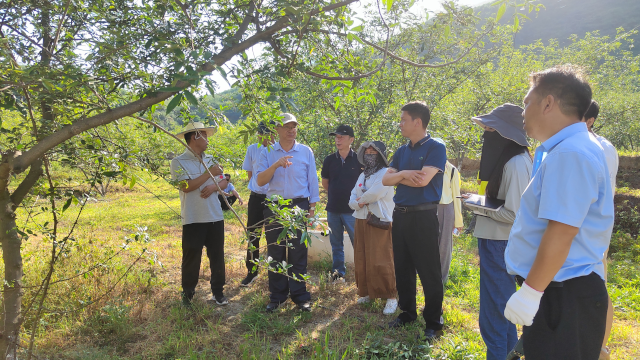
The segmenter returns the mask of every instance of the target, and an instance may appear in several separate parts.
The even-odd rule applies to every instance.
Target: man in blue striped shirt
[[[315,205],[319,200],[319,186],[314,155],[312,150],[308,146],[300,144],[296,141],[298,122],[292,114],[284,113],[282,123],[275,126],[280,140],[274,144],[272,149],[266,149],[260,153],[260,160],[256,169],[258,186],[268,185],[267,197],[278,195],[291,201],[289,207],[298,207],[309,212],[309,218],[315,215]],[[300,242],[302,232],[298,231],[295,238],[287,240],[288,247],[278,243],[278,238],[282,230],[282,226],[276,222],[266,225],[267,250],[268,255],[274,263],[279,264],[285,261],[292,266],[288,270],[289,277],[273,272],[269,272],[270,303],[266,307],[267,312],[273,312],[289,297],[303,311],[310,311],[310,294],[306,289],[306,283],[292,278],[306,274],[307,268],[307,248],[305,244]],[[275,215],[269,210],[265,209],[265,219]],[[288,259],[286,255],[288,248]]]

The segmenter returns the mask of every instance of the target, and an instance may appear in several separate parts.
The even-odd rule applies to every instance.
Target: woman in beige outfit
[[[364,304],[375,298],[388,299],[383,314],[388,315],[395,313],[397,307],[395,277],[391,231],[391,225],[386,230],[368,224],[367,217],[371,213],[382,221],[391,223],[394,206],[393,198],[394,194],[393,187],[382,185],[382,178],[387,169],[386,146],[381,141],[374,141],[365,143],[357,150],[358,159],[364,166],[364,171],[358,179],[350,197],[349,206],[355,210],[354,215],[356,219],[354,246],[355,274],[359,297],[358,304]]]

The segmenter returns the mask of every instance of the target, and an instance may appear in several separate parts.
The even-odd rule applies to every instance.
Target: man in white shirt
[[[594,133],[593,128],[594,123],[599,114],[599,104],[593,99],[591,104],[584,116],[582,121],[586,122],[588,130],[598,141],[604,150],[605,157],[613,192],[615,195],[616,179],[619,162],[617,151],[613,145],[605,138]],[[605,336],[603,342],[600,356],[600,360],[609,360],[609,350],[607,344],[611,331],[613,319],[613,307],[610,297],[609,300]],[[606,261],[608,253],[608,248],[603,259],[605,267],[605,281],[607,272]]]
[[[223,287],[225,283],[224,240],[224,219],[217,192],[226,188],[227,182],[222,175],[222,168],[214,161],[212,156],[204,153],[208,145],[207,138],[215,133],[215,128],[205,127],[201,122],[195,122],[187,125],[187,130],[175,135],[184,139],[192,151],[188,149],[182,154],[172,159],[170,168],[173,180],[180,182],[181,215],[183,228],[182,239],[182,301],[185,306],[190,306],[192,301],[199,278],[203,245],[207,248],[207,255],[210,260],[212,300],[219,305],[228,305],[228,300],[223,294]],[[217,178],[215,182],[209,172]]]

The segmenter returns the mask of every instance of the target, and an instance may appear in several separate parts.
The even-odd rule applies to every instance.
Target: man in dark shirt
[[[344,256],[344,231],[346,230],[353,245],[355,221],[352,210],[348,204],[351,192],[355,185],[362,170],[362,166],[357,159],[356,153],[351,148],[354,138],[354,133],[352,127],[348,125],[341,125],[329,136],[335,136],[336,152],[326,157],[324,161],[321,173],[323,188],[328,191],[328,202],[326,207],[328,224],[330,229],[330,240],[333,255],[332,278],[333,282],[344,282],[344,277],[346,270]]]
[[[425,303],[423,315],[426,324],[425,337],[429,342],[442,334],[443,321],[442,317],[443,287],[441,273],[438,242],[439,228],[436,209],[441,197],[443,182],[443,173],[447,159],[445,145],[427,135],[427,128],[430,118],[430,110],[424,102],[410,102],[402,108],[401,120],[399,124],[402,135],[410,140],[407,144],[401,146],[395,153],[389,169],[382,181],[384,186],[397,186],[394,201],[396,205],[393,215],[392,237],[397,287],[401,312],[397,319],[389,324],[390,328],[400,327],[417,319],[416,302],[416,271],[420,278],[423,288]]]

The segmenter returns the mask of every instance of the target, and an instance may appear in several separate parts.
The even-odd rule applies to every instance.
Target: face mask
[[[483,135],[483,141],[479,177],[483,181],[488,181],[505,147],[512,141],[501,136],[498,131],[485,131]]]
[[[364,154],[363,159],[365,170],[365,176],[368,176],[378,170],[378,154]]]

